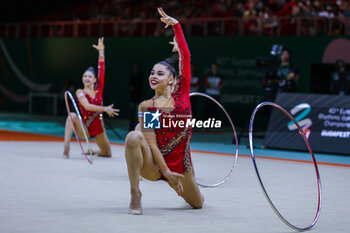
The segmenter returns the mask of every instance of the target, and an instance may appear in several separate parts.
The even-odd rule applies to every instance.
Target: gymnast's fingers
[[[168,21],[164,18],[159,19],[164,23],[167,24]]]
[[[159,7],[157,9],[159,14],[162,15],[162,13]]]
[[[183,187],[180,181],[178,179],[178,194],[181,196],[182,195],[184,191],[183,192]]]
[[[163,17],[167,17],[167,16],[164,11],[161,7],[156,8],[158,9],[159,14]]]
[[[178,178],[184,178],[184,175],[174,172],[173,171],[173,175],[177,177]]]
[[[161,6],[160,9],[161,13],[162,11],[162,16],[164,17],[168,17],[168,16],[165,12]]]

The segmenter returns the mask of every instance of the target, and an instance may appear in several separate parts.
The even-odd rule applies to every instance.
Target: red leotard
[[[192,165],[190,153],[190,142],[192,134],[192,128],[171,127],[173,128],[165,128],[155,129],[158,147],[162,154],[169,169],[174,172],[182,174],[189,169]],[[190,55],[189,50],[179,23],[173,26],[180,53],[180,68],[181,72],[177,82],[177,89],[171,95],[174,101],[174,108],[170,113],[166,113],[159,109],[162,114],[160,118],[162,123],[164,117],[172,116],[171,120],[174,121],[187,119],[192,113],[189,95],[191,78]],[[157,111],[153,101],[153,106],[148,108],[148,111]],[[164,180],[164,177],[160,178]]]
[[[105,129],[102,115],[102,112],[98,112],[88,111],[81,105],[79,101],[78,102],[79,106],[82,116],[83,123],[87,126],[89,133],[91,137],[94,137],[102,133]],[[89,103],[92,104],[96,105],[103,106],[103,95],[104,83],[105,65],[104,61],[99,61],[98,68],[98,81],[95,87],[95,98],[93,98],[87,93],[85,91],[83,92]]]

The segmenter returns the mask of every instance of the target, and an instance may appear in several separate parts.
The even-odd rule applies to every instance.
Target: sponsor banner
[[[350,96],[323,95],[319,94],[306,94],[284,93],[279,93],[275,102],[286,110],[292,115],[302,128],[310,143],[311,147],[314,152],[318,152],[344,154],[350,154]],[[273,109],[270,119],[264,142],[265,146],[273,148],[299,150],[306,151],[307,149],[301,135],[298,135],[298,129],[295,124],[286,117],[277,109]]]

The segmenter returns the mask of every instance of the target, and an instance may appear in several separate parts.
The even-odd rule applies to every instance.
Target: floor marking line
[[[0,141],[19,141],[38,142],[42,141],[43,142],[62,142],[64,141],[63,137],[49,135],[45,135],[25,132],[21,132],[5,130],[0,129]],[[282,161],[305,163],[311,164],[314,162],[303,160],[293,159],[281,158],[261,156],[255,156],[259,159],[264,159]],[[234,153],[217,152],[209,151],[195,150],[191,150],[191,152],[198,153],[229,156],[234,156]],[[344,167],[350,168],[350,164],[333,163],[329,162],[324,162],[318,161],[317,163],[320,165]],[[125,143],[111,142],[112,145],[125,146]],[[239,154],[240,157],[249,158],[252,156],[244,154]],[[76,142],[76,139],[72,139],[72,141]]]

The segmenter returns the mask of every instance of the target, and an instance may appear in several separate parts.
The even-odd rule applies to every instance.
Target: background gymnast
[[[111,150],[109,141],[105,131],[104,122],[103,123],[102,113],[105,112],[111,117],[118,116],[119,109],[114,109],[112,104],[108,106],[103,106],[103,100],[104,78],[105,72],[104,39],[103,37],[98,39],[98,44],[92,46],[99,52],[98,71],[98,80],[93,67],[89,67],[83,74],[82,81],[84,85],[84,89],[78,89],[76,92],[77,99],[85,129],[88,137],[94,137],[95,140],[100,150],[93,151],[94,154],[105,157],[111,157]],[[70,116],[68,116],[66,120],[65,129],[65,139],[63,157],[69,158],[70,145],[73,129],[70,120]],[[76,113],[70,113],[78,136],[84,138],[84,134],[80,125],[80,122]]]
[[[177,51],[179,55],[180,76],[176,79],[176,72],[169,59],[157,63],[154,66],[149,77],[149,82],[151,89],[155,90],[155,95],[152,99],[144,101],[139,105],[139,122],[142,132],[136,130],[129,133],[126,138],[125,149],[125,153],[128,170],[130,185],[131,199],[129,209],[129,214],[142,214],[141,201],[141,192],[139,188],[140,176],[152,181],[164,180],[188,203],[194,208],[202,208],[204,199],[195,181],[190,154],[190,144],[192,132],[191,128],[175,128],[143,129],[143,111],[155,111],[160,110],[162,118],[172,115],[174,121],[179,120],[180,115],[191,115],[191,107],[189,95],[191,75],[190,54],[180,25],[177,20],[165,14],[161,7],[157,9],[161,16],[160,20],[166,24],[165,28],[171,25],[174,31],[176,40],[170,43],[174,45],[173,51]]]

